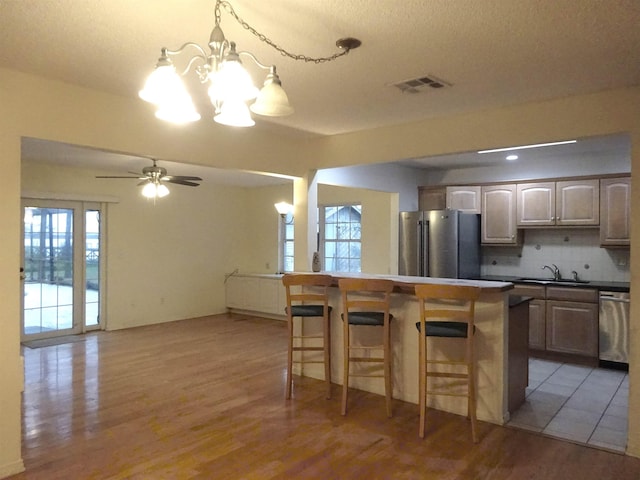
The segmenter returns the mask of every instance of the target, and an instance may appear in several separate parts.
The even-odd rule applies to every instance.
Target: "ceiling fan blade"
[[[145,185],[149,183],[150,183],[150,179],[146,178],[148,179],[145,179],[138,183],[137,186],[140,186]]]
[[[127,178],[138,179],[141,177],[135,176],[136,177],[132,176],[97,176],[94,178]]]
[[[190,181],[184,180],[180,178],[174,178],[176,177],[170,178],[164,177],[160,180],[170,183],[189,186],[193,186],[196,187],[200,185],[199,183],[195,183]]]
[[[166,175],[161,178],[162,180],[166,179],[166,181],[178,180],[195,181],[202,181],[202,178],[195,176],[188,176],[170,175]]]

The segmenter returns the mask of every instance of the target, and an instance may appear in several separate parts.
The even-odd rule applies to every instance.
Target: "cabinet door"
[[[441,210],[446,208],[446,189],[443,185],[442,187],[419,187],[418,209],[423,211],[428,210]]]
[[[600,213],[601,217],[600,228],[600,241],[602,246],[630,246],[630,205],[631,179],[627,177],[625,178],[618,178],[602,179],[600,182]]]
[[[278,290],[281,283],[280,279],[266,278],[260,278],[258,282],[258,289],[257,293],[259,297],[258,307],[257,311],[272,314],[283,314],[284,312],[278,310],[279,306]]]
[[[516,221],[516,184],[510,185],[484,186],[481,190],[482,207],[481,226],[481,242],[484,244],[517,244],[518,240]]]
[[[235,308],[242,309],[246,308],[245,292],[247,291],[246,285],[247,277],[233,275],[228,277],[225,284],[226,290],[226,308]]]
[[[561,181],[556,183],[556,225],[599,225],[600,221],[599,198],[599,179],[593,179],[591,180]]]
[[[546,346],[546,325],[545,318],[546,314],[545,307],[545,300],[537,299],[529,301],[529,348],[537,350],[545,350]]]
[[[448,186],[446,189],[446,207],[450,209],[456,209],[468,213],[481,214],[481,186]]]
[[[546,348],[549,351],[593,357],[598,357],[598,304],[547,300],[546,315]]]
[[[555,182],[545,182],[541,183],[526,183],[517,185],[517,225],[522,227],[555,225],[555,202],[556,198],[555,187]]]

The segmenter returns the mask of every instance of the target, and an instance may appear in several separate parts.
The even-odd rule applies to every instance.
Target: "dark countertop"
[[[630,288],[629,282],[610,282],[606,281],[590,280],[589,283],[577,284],[567,283],[569,284],[559,283],[554,283],[552,279],[547,283],[541,282],[540,284],[545,285],[560,286],[570,288],[595,288],[604,291],[625,292],[629,292]],[[478,280],[492,281],[507,282],[511,282],[515,284],[534,285],[537,283],[529,282],[522,282],[518,281],[523,277],[509,276],[490,275],[488,276],[483,276],[478,278]]]

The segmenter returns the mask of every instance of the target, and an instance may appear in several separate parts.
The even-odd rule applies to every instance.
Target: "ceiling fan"
[[[96,178],[133,178],[141,180],[137,186],[143,186],[142,194],[147,197],[152,198],[165,196],[169,194],[169,190],[163,183],[170,183],[195,187],[201,185],[195,182],[202,181],[202,178],[195,176],[189,176],[167,175],[167,171],[164,167],[159,167],[156,160],[152,158],[153,166],[144,167],[141,174],[134,172],[128,172],[134,176],[96,176]]]

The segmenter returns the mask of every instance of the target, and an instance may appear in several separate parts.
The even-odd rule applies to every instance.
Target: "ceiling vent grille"
[[[397,88],[403,93],[420,93],[429,89],[438,89],[450,87],[453,85],[432,75],[429,75],[392,84],[390,85]]]

